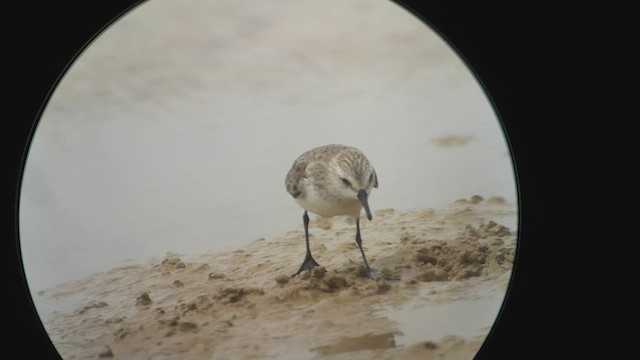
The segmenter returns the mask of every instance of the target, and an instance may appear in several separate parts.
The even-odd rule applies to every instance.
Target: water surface
[[[313,147],[338,142],[360,148],[371,160],[379,176],[380,187],[370,197],[371,208],[412,209],[435,208],[472,195],[499,196],[515,202],[514,179],[508,149],[498,121],[487,98],[467,67],[431,29],[392,2],[384,1],[184,1],[155,0],[146,2],[113,24],[86,49],[61,80],[39,121],[28,155],[20,199],[20,238],[28,284],[34,292],[113,267],[163,256],[167,251],[190,255],[242,245],[257,238],[273,237],[301,227],[302,211],[284,190],[284,177],[296,156]]]

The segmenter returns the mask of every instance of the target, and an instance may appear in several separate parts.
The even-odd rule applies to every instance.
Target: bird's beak
[[[357,196],[359,200],[362,204],[365,210],[368,220],[370,221],[372,220],[372,216],[369,208],[368,201],[368,196],[367,192],[363,189],[362,189],[358,192]]]

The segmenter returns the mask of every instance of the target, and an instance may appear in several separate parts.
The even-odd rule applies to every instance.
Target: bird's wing
[[[286,176],[285,183],[287,191],[295,198],[296,198],[303,194],[304,191],[303,180],[306,176],[306,169],[308,165],[308,162],[300,159],[298,159],[293,165]]]
[[[373,171],[374,177],[374,182],[373,186],[374,188],[378,188],[378,179],[377,174],[374,169]]]

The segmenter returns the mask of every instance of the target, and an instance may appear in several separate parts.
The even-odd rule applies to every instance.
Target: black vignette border
[[[533,329],[544,328],[546,332],[553,321],[543,304],[546,285],[540,282],[542,269],[534,264],[540,244],[535,241],[540,238],[538,217],[542,195],[535,176],[545,173],[536,164],[538,158],[535,129],[545,125],[544,106],[536,102],[547,89],[543,82],[545,69],[540,66],[541,60],[546,54],[544,24],[549,9],[528,7],[523,4],[504,1],[474,2],[448,1],[424,1],[404,0],[394,2],[418,16],[442,37],[469,67],[491,102],[500,122],[510,149],[517,183],[519,216],[517,249],[514,270],[504,303],[496,321],[475,359],[511,359],[515,357],[544,357],[544,349],[535,340],[540,334],[532,333]]]
[[[8,142],[9,161],[5,161],[4,169],[11,179],[3,185],[11,201],[5,202],[11,215],[8,231],[8,241],[4,242],[5,264],[9,265],[8,284],[5,293],[10,294],[8,305],[11,327],[5,342],[10,347],[5,349],[7,354],[15,354],[22,358],[47,359],[60,359],[37,314],[24,275],[19,243],[18,208],[23,167],[30,142],[40,116],[55,86],[79,53],[107,26],[142,1],[124,0],[92,3],[78,1],[48,2],[35,4],[22,2],[12,2],[5,13],[14,20],[5,25],[8,33],[5,52],[8,63],[5,67],[7,89],[11,89],[8,103],[9,119],[5,123]]]

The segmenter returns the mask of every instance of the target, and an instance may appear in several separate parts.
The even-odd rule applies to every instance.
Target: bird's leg
[[[309,218],[306,210],[303,216],[306,244],[306,255],[304,260],[301,266],[298,271],[291,276],[295,276],[306,270],[310,270],[319,265],[312,256],[311,253],[309,241],[309,234],[308,230]]]
[[[359,220],[359,216],[355,218],[356,226],[356,242],[361,252],[365,267],[365,269],[369,278],[374,279],[374,278],[365,255],[362,245],[362,241],[360,231]]]

